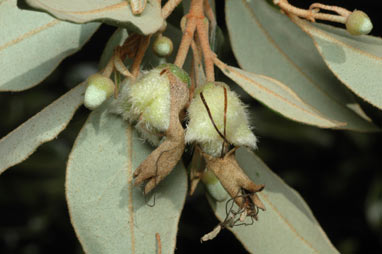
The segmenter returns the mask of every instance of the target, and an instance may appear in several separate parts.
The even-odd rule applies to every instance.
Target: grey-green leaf
[[[128,36],[126,29],[121,28],[117,28],[107,42],[100,59],[99,64],[99,69],[101,69],[105,68],[108,62],[111,58],[114,52],[114,50],[117,46],[121,46]]]
[[[66,194],[72,223],[85,252],[89,254],[100,253],[104,254],[133,253],[137,254],[150,253],[157,253],[157,246],[156,233],[159,233],[162,247],[162,253],[173,253],[175,248],[177,229],[181,211],[184,204],[187,187],[186,173],[184,167],[180,163],[153,191],[156,197],[154,206],[150,208],[149,204],[154,204],[154,196],[148,197],[147,204],[141,188],[133,186],[133,172],[153,149],[147,144],[143,143],[142,139],[137,136],[135,131],[118,117],[102,109],[93,111],[77,138],[69,158],[67,167]]]
[[[1,61],[0,70],[0,91],[21,91],[33,87],[47,77],[59,64],[63,59],[79,50],[89,39],[98,28],[100,23],[81,25],[63,22],[53,18],[46,14],[20,10],[16,7],[16,1],[0,1],[0,15],[1,19],[0,40],[0,57]]]
[[[57,137],[60,132],[65,129],[77,109],[83,102],[83,94],[85,90],[85,84],[81,84],[68,92],[17,128],[6,136],[0,140],[0,174],[10,167],[21,162],[30,156],[40,145]]]
[[[290,253],[297,254],[320,253],[330,254],[339,253],[333,246],[322,229],[307,205],[298,193],[291,188],[276,175],[253,153],[244,148],[240,148],[236,153],[236,158],[239,164],[251,179],[260,184],[265,184],[265,189],[258,195],[266,207],[266,211],[259,211],[258,220],[253,225],[247,226],[238,226],[231,229],[238,239],[250,253]],[[217,202],[209,199],[210,203],[214,209],[217,216],[222,222],[226,215],[225,206],[225,202]]]
[[[356,94],[368,102],[382,110],[382,87],[381,83],[382,77],[382,39],[366,35],[358,36],[350,36],[346,30],[325,25],[314,25],[294,17],[293,21],[312,37],[318,50],[329,68],[344,84]]]
[[[252,73],[233,67],[226,65],[221,62],[217,62],[217,65],[224,74],[234,81],[246,91],[250,95],[281,114],[293,120],[308,124],[314,125],[325,128],[338,128],[346,124],[344,123],[334,121],[322,115],[310,106],[301,100],[301,98],[288,87],[282,83],[269,77]]]
[[[129,6],[129,1],[125,0],[94,0],[90,1],[84,0],[18,0],[21,6],[29,5],[29,6],[38,10],[42,10],[47,12],[59,19],[76,23],[85,23],[95,21],[101,21],[105,23],[138,31],[144,34],[151,34],[157,31],[161,28],[163,21],[161,14],[161,6],[157,0],[148,1],[144,10],[141,15],[134,15]]]
[[[284,15],[270,5],[264,0],[249,1],[243,0],[226,0],[226,20],[233,50],[239,64],[244,70],[274,78],[282,82],[295,92],[302,100],[328,119],[346,124],[339,128],[343,129],[366,131],[376,130],[374,125],[347,106],[347,104],[355,104],[351,94],[335,77],[326,66],[316,49],[310,37]]]

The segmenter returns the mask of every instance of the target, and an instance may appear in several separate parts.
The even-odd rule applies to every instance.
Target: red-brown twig
[[[275,4],[288,13],[307,19],[313,22],[317,19],[318,20],[323,20],[340,23],[345,24],[347,19],[351,12],[343,8],[335,6],[330,6],[317,3],[312,4],[308,10],[298,8],[292,5],[286,0],[274,0]],[[329,14],[325,13],[320,13],[318,9],[323,9],[333,11],[340,15]]]
[[[131,71],[132,74],[134,79],[138,76],[140,70],[140,66],[141,64],[146,51],[149,45],[151,36],[144,36],[146,37],[142,37],[139,43],[139,47],[132,66]]]

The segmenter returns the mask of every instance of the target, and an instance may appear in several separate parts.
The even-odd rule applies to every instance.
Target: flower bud
[[[217,128],[222,135],[224,132],[224,118],[226,118],[226,140],[231,144],[235,146],[246,146],[255,149],[257,140],[250,127],[245,107],[238,97],[237,94],[230,90],[226,84],[220,82],[210,83],[196,89],[194,97],[188,109],[189,122],[187,127],[185,139],[187,143],[195,142],[199,144],[202,150],[209,155],[216,157],[220,156],[222,148],[223,139],[216,129]],[[226,117],[224,116],[225,104],[227,104],[227,108]],[[201,92],[205,100],[203,104]],[[207,106],[211,114],[211,118],[208,113]],[[227,96],[227,100],[225,100],[225,89]],[[212,119],[216,126],[213,126]]]
[[[84,101],[84,105],[89,109],[93,110],[97,108],[112,95],[114,91],[114,83],[111,79],[107,77],[97,73],[90,76],[87,81],[87,88],[85,92]]]
[[[170,83],[167,71],[171,72],[186,84],[190,83],[187,73],[178,67],[172,64],[164,64],[147,72],[142,72],[141,76],[133,83],[128,80],[122,84],[122,89],[117,99],[113,102],[111,111],[115,113],[120,114],[123,118],[131,123],[136,123],[136,129],[140,132],[142,137],[154,145],[158,145],[160,140],[158,137],[159,133],[163,133],[168,129],[170,121]]]
[[[364,35],[370,33],[373,27],[372,23],[370,19],[367,14],[362,11],[356,10],[354,10],[349,16],[347,19],[346,24],[346,28],[349,33],[353,35]]]
[[[170,56],[173,50],[173,44],[171,39],[165,36],[159,35],[155,40],[153,43],[153,50],[156,55],[160,57],[166,57]]]

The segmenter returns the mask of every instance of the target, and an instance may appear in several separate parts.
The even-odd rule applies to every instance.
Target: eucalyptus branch
[[[274,4],[278,5],[280,8],[288,13],[307,19],[313,22],[317,19],[318,20],[323,20],[340,23],[345,24],[349,16],[352,12],[340,7],[334,6],[330,6],[316,3],[310,6],[309,10],[298,8],[292,5],[286,0],[273,0]],[[319,10],[321,9],[330,10],[336,12],[338,15],[329,14],[325,13],[320,13]]]

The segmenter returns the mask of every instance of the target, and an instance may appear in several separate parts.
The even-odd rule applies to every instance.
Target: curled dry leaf
[[[206,161],[207,167],[209,169],[215,174],[220,181],[223,186],[239,207],[245,209],[248,216],[257,217],[257,208],[264,210],[266,209],[264,205],[256,193],[261,191],[264,189],[264,185],[258,185],[253,182],[243,171],[240,167],[235,158],[235,149],[233,149],[222,158],[213,157],[207,154],[203,154]],[[247,199],[246,195],[241,196],[240,193],[249,194]]]
[[[188,102],[189,97],[187,84],[183,82],[169,71],[166,72],[170,82],[170,123],[165,135],[166,136],[165,141],[158,146],[140,165],[134,172],[135,181],[135,185],[139,185],[144,181],[148,180],[144,191],[146,194],[152,190],[159,182],[171,172],[180,159],[183,153],[185,145],[184,135],[184,131],[179,118],[180,113],[182,112]]]

